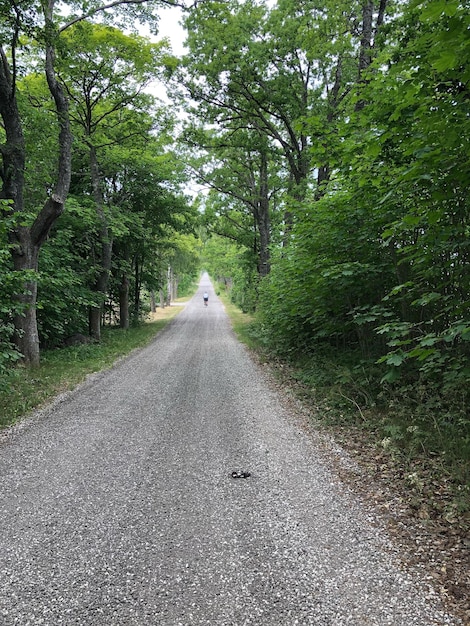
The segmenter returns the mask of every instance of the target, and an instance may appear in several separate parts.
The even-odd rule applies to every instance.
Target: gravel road
[[[428,626],[460,623],[441,608],[436,594],[423,582],[400,569],[398,556],[384,530],[377,525],[369,512],[343,488],[315,446],[233,334],[223,308],[205,274],[196,295],[148,348],[138,351],[107,372],[91,377],[85,384],[46,410],[0,436],[0,625],[34,625],[283,626],[304,625],[335,626],[352,625]],[[210,295],[209,307],[204,307],[201,294],[207,289]],[[250,477],[232,477],[232,472],[250,472]]]

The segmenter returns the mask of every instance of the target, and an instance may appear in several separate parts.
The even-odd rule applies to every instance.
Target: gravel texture
[[[399,558],[389,538],[363,506],[343,488],[316,448],[234,336],[222,306],[205,275],[195,296],[149,347],[135,353],[110,370],[94,377],[43,412],[2,434],[0,441],[0,625],[84,625],[233,626],[353,625],[428,626],[460,623],[441,607],[436,592],[399,567]],[[204,308],[201,295],[206,288],[210,294],[209,306]]]

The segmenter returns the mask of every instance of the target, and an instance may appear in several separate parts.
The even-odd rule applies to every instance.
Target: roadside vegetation
[[[333,432],[359,457],[364,454],[379,474],[403,484],[408,494],[408,503],[416,516],[423,520],[441,520],[464,531],[470,529],[470,468],[460,439],[450,425],[446,433],[441,427],[429,433],[415,425],[410,426],[410,414],[419,416],[414,399],[407,396],[404,390],[387,392],[387,404],[380,402],[381,388],[373,389],[373,378],[356,353],[330,350],[293,358],[270,349],[259,333],[259,324],[255,314],[246,314],[230,301],[230,295],[221,291],[220,295],[238,338],[257,354],[259,359],[270,364],[280,379],[284,380],[301,400],[311,407],[315,423]],[[429,416],[428,409],[423,409],[422,421]]]
[[[219,291],[238,339],[245,343],[259,363],[269,365],[269,370],[286,395],[295,399],[297,410],[300,406],[312,429],[329,434],[348,452],[361,469],[360,475],[352,468],[337,466],[338,475],[369,503],[373,504],[387,520],[389,533],[400,542],[406,564],[413,566],[422,563],[437,586],[444,601],[467,623],[470,616],[470,580],[468,566],[470,519],[470,485],[469,465],[456,441],[449,433],[438,433],[435,440],[422,432],[410,427],[410,414],[416,410],[414,402],[397,392],[395,396],[390,395],[387,411],[372,402],[371,380],[366,379],[366,367],[358,366],[358,354],[330,350],[313,356],[304,355],[295,359],[272,350],[259,334],[259,324],[255,314],[245,313],[231,301],[229,292],[220,284]],[[368,396],[368,409],[360,400]]]
[[[136,349],[147,345],[181,309],[177,306],[170,306],[163,309],[158,308],[156,313],[150,315],[149,320],[131,327],[124,331],[117,326],[103,328],[101,341],[43,351],[40,367],[34,369],[22,367],[13,368],[8,375],[4,375],[0,389],[0,428],[13,424],[32,411],[45,405],[58,395],[72,389],[85,380],[88,375],[109,368],[118,360]]]

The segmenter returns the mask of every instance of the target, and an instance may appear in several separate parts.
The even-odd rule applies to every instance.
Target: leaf
[[[432,346],[439,342],[440,338],[434,335],[427,335],[427,336],[423,338],[420,342],[421,347],[422,346]]]
[[[399,352],[393,352],[395,353],[390,353],[381,358],[378,362],[384,362],[389,365],[393,365],[395,367],[399,367],[405,361],[406,357],[405,353]]]
[[[459,323],[461,324],[456,324],[449,328],[447,332],[443,333],[442,338],[448,343],[454,341],[459,335],[465,340],[470,340],[470,327],[465,323]]]
[[[424,294],[422,297],[417,299],[412,302],[412,305],[417,306],[425,306],[442,298],[442,294],[436,292],[432,292],[430,293]]]
[[[381,383],[387,382],[389,383],[393,383],[397,381],[401,376],[401,371],[397,368],[393,368],[388,371],[381,379]]]
[[[381,205],[385,203],[396,191],[395,189],[392,189],[384,196],[379,200],[379,205]]]
[[[459,63],[456,53],[452,50],[444,50],[440,53],[439,57],[432,62],[432,66],[439,72],[444,72],[450,69],[457,67]]]
[[[469,327],[462,331],[462,332],[461,336],[463,341],[470,341],[470,327]]]
[[[439,19],[445,12],[446,8],[446,2],[442,0],[438,1],[430,2],[422,9],[420,17],[421,21],[435,21]]]
[[[417,358],[418,361],[423,361],[427,359],[431,355],[439,354],[438,350],[431,348],[426,349],[424,348],[418,347],[408,352],[408,356],[412,358]]]

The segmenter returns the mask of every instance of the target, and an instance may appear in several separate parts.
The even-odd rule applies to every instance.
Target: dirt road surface
[[[195,297],[152,343],[104,373],[96,375],[52,407],[0,436],[0,623],[4,625],[240,626],[349,625],[427,626],[459,623],[440,607],[438,597],[420,577],[404,571],[391,541],[365,508],[343,488],[308,436],[236,339],[206,274]],[[203,305],[202,292],[209,290],[209,307]]]

